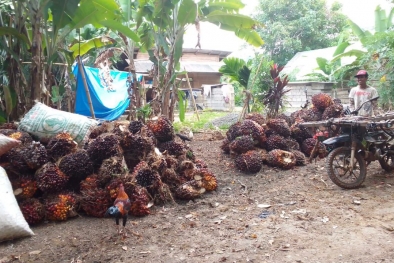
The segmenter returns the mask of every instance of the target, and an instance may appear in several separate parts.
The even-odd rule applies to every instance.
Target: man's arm
[[[373,115],[379,115],[378,110],[378,100],[374,100],[373,102],[372,100],[372,107]],[[372,98],[379,96],[379,95],[376,89],[375,89],[372,95]]]
[[[355,108],[354,98],[349,98],[349,108],[352,112],[353,110],[354,112]]]
[[[354,89],[352,88],[349,93],[349,107],[350,111],[354,111],[355,109],[354,94]]]

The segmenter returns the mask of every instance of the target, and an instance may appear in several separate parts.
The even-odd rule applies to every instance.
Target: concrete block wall
[[[290,82],[285,88],[291,90],[285,94],[285,100],[289,103],[286,106],[286,112],[290,113],[295,111],[301,109],[301,106],[305,105],[306,99],[306,94],[309,101],[311,104],[311,99],[313,95],[320,93],[324,93],[328,94],[334,98],[340,98],[343,104],[348,104],[348,89],[334,89],[334,83],[328,82]]]

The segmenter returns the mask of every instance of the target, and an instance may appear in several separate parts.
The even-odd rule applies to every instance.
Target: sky
[[[351,20],[364,29],[370,30],[374,28],[374,11],[377,5],[379,5],[384,9],[388,9],[394,4],[390,4],[388,0],[327,0],[327,3],[330,4],[335,1],[340,2],[343,6],[341,12],[348,16]],[[236,37],[232,32],[221,30],[216,26],[209,23],[201,23],[201,36],[200,41],[202,49],[207,49],[229,51],[241,51],[245,49],[245,42]],[[190,26],[186,33],[184,47],[189,48],[195,48],[197,41],[197,32],[193,26]],[[246,7],[240,11],[245,15],[250,15],[255,12],[258,1],[256,0],[245,0],[242,2],[246,3]]]

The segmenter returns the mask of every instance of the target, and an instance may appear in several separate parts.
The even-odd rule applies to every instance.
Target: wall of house
[[[208,54],[204,54],[196,52],[197,53],[184,53],[181,58],[180,60],[183,61],[204,62],[204,61],[209,62],[220,62],[219,55]],[[147,60],[149,59],[149,54],[147,53],[138,52],[137,57],[136,59]]]
[[[199,88],[203,86],[201,85],[208,84],[219,84],[220,82],[220,78],[221,74],[219,73],[205,73],[192,72],[188,73],[189,78],[193,80],[190,83],[193,89],[194,88]],[[182,88],[188,88],[187,83],[188,82],[183,82],[182,84]]]
[[[205,54],[199,53],[195,52],[197,53],[184,53],[181,58],[180,60],[183,61],[204,62],[204,61],[209,62],[219,62],[219,55]]]
[[[137,55],[136,59],[145,60],[149,60],[149,54],[147,53],[138,52]]]
[[[306,95],[305,90],[307,93],[307,98],[311,104],[311,97],[316,94],[321,93],[326,93],[335,98],[340,98],[343,104],[348,104],[348,88],[344,89],[340,88],[334,89],[333,88],[334,83],[316,82],[291,82],[287,84],[286,89],[291,89],[285,96],[286,100],[290,105],[286,105],[286,112],[290,113],[295,111],[301,109],[301,106],[305,105],[306,99]]]
[[[229,89],[227,94],[224,94],[221,87],[212,87],[211,89],[211,93],[209,96],[205,97],[204,102],[204,108],[212,109],[213,110],[230,111],[234,110],[235,106],[235,98],[234,89],[232,85],[228,85]]]

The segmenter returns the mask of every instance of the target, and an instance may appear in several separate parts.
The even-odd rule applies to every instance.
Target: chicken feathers
[[[106,215],[109,216],[114,217],[117,225],[118,233],[119,234],[123,233],[123,237],[126,237],[127,235],[125,230],[125,226],[128,218],[128,213],[131,207],[131,202],[127,194],[124,190],[124,185],[120,183],[117,197],[114,202],[114,205],[109,208],[106,212]],[[122,218],[123,231],[120,230],[119,223],[120,218]]]

